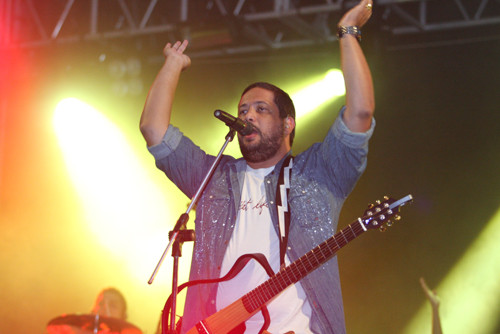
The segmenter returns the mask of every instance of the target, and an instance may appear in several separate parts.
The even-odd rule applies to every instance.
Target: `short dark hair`
[[[292,117],[295,121],[295,108],[293,102],[288,94],[284,91],[278,87],[272,84],[265,82],[255,82],[246,87],[241,95],[242,96],[247,92],[252,89],[257,87],[265,89],[272,92],[274,95],[274,102],[278,107],[280,115],[280,118],[284,119],[288,116]],[[293,141],[295,134],[295,127],[290,135],[290,146],[292,146]]]

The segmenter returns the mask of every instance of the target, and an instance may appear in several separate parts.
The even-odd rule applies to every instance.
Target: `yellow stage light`
[[[101,244],[105,247],[121,261],[128,264],[142,282],[146,282],[156,263],[168,242],[169,223],[174,224],[176,217],[172,218],[167,217],[171,204],[184,208],[186,203],[173,203],[167,200],[166,189],[162,189],[148,174],[149,168],[142,165],[137,155],[121,130],[101,113],[92,107],[76,99],[68,98],[59,103],[54,113],[53,124],[70,177],[82,202],[89,227]]]

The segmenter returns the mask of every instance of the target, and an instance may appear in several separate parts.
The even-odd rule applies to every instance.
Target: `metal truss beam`
[[[2,28],[0,47],[31,47],[87,41],[111,41],[132,39],[145,36],[156,36],[191,39],[192,49],[202,56],[230,55],[264,50],[328,44],[336,40],[336,24],[342,12],[354,5],[358,1],[334,0],[42,0],[2,0],[0,10]],[[500,0],[375,0],[376,30],[391,36],[415,35],[466,29],[471,30],[478,27],[490,27],[500,33]]]

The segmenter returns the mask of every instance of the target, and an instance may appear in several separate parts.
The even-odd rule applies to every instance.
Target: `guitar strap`
[[[279,225],[280,255],[280,267],[285,268],[285,258],[288,240],[288,236],[290,224],[290,209],[288,205],[288,198],[290,187],[290,180],[293,163],[293,156],[289,155],[285,159],[281,168],[276,191],[276,208],[278,216]]]

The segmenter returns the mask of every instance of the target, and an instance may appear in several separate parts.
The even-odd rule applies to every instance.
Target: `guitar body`
[[[246,310],[241,299],[239,299],[218,312],[208,317],[189,330],[186,334],[211,333],[224,334],[228,333],[237,326],[251,317],[260,310],[258,309],[251,313]]]
[[[274,297],[280,293],[289,286],[297,282],[334,256],[336,252],[360,235],[369,229],[379,229],[383,231],[392,224],[389,219],[395,216],[396,221],[401,218],[395,214],[399,212],[399,208],[412,200],[412,196],[408,195],[397,201],[386,197],[383,202],[377,201],[377,205],[371,205],[365,212],[363,216],[340,231],[271,277],[266,281],[230,305],[199,322],[196,326],[190,329],[186,334],[226,334],[255,314]]]

